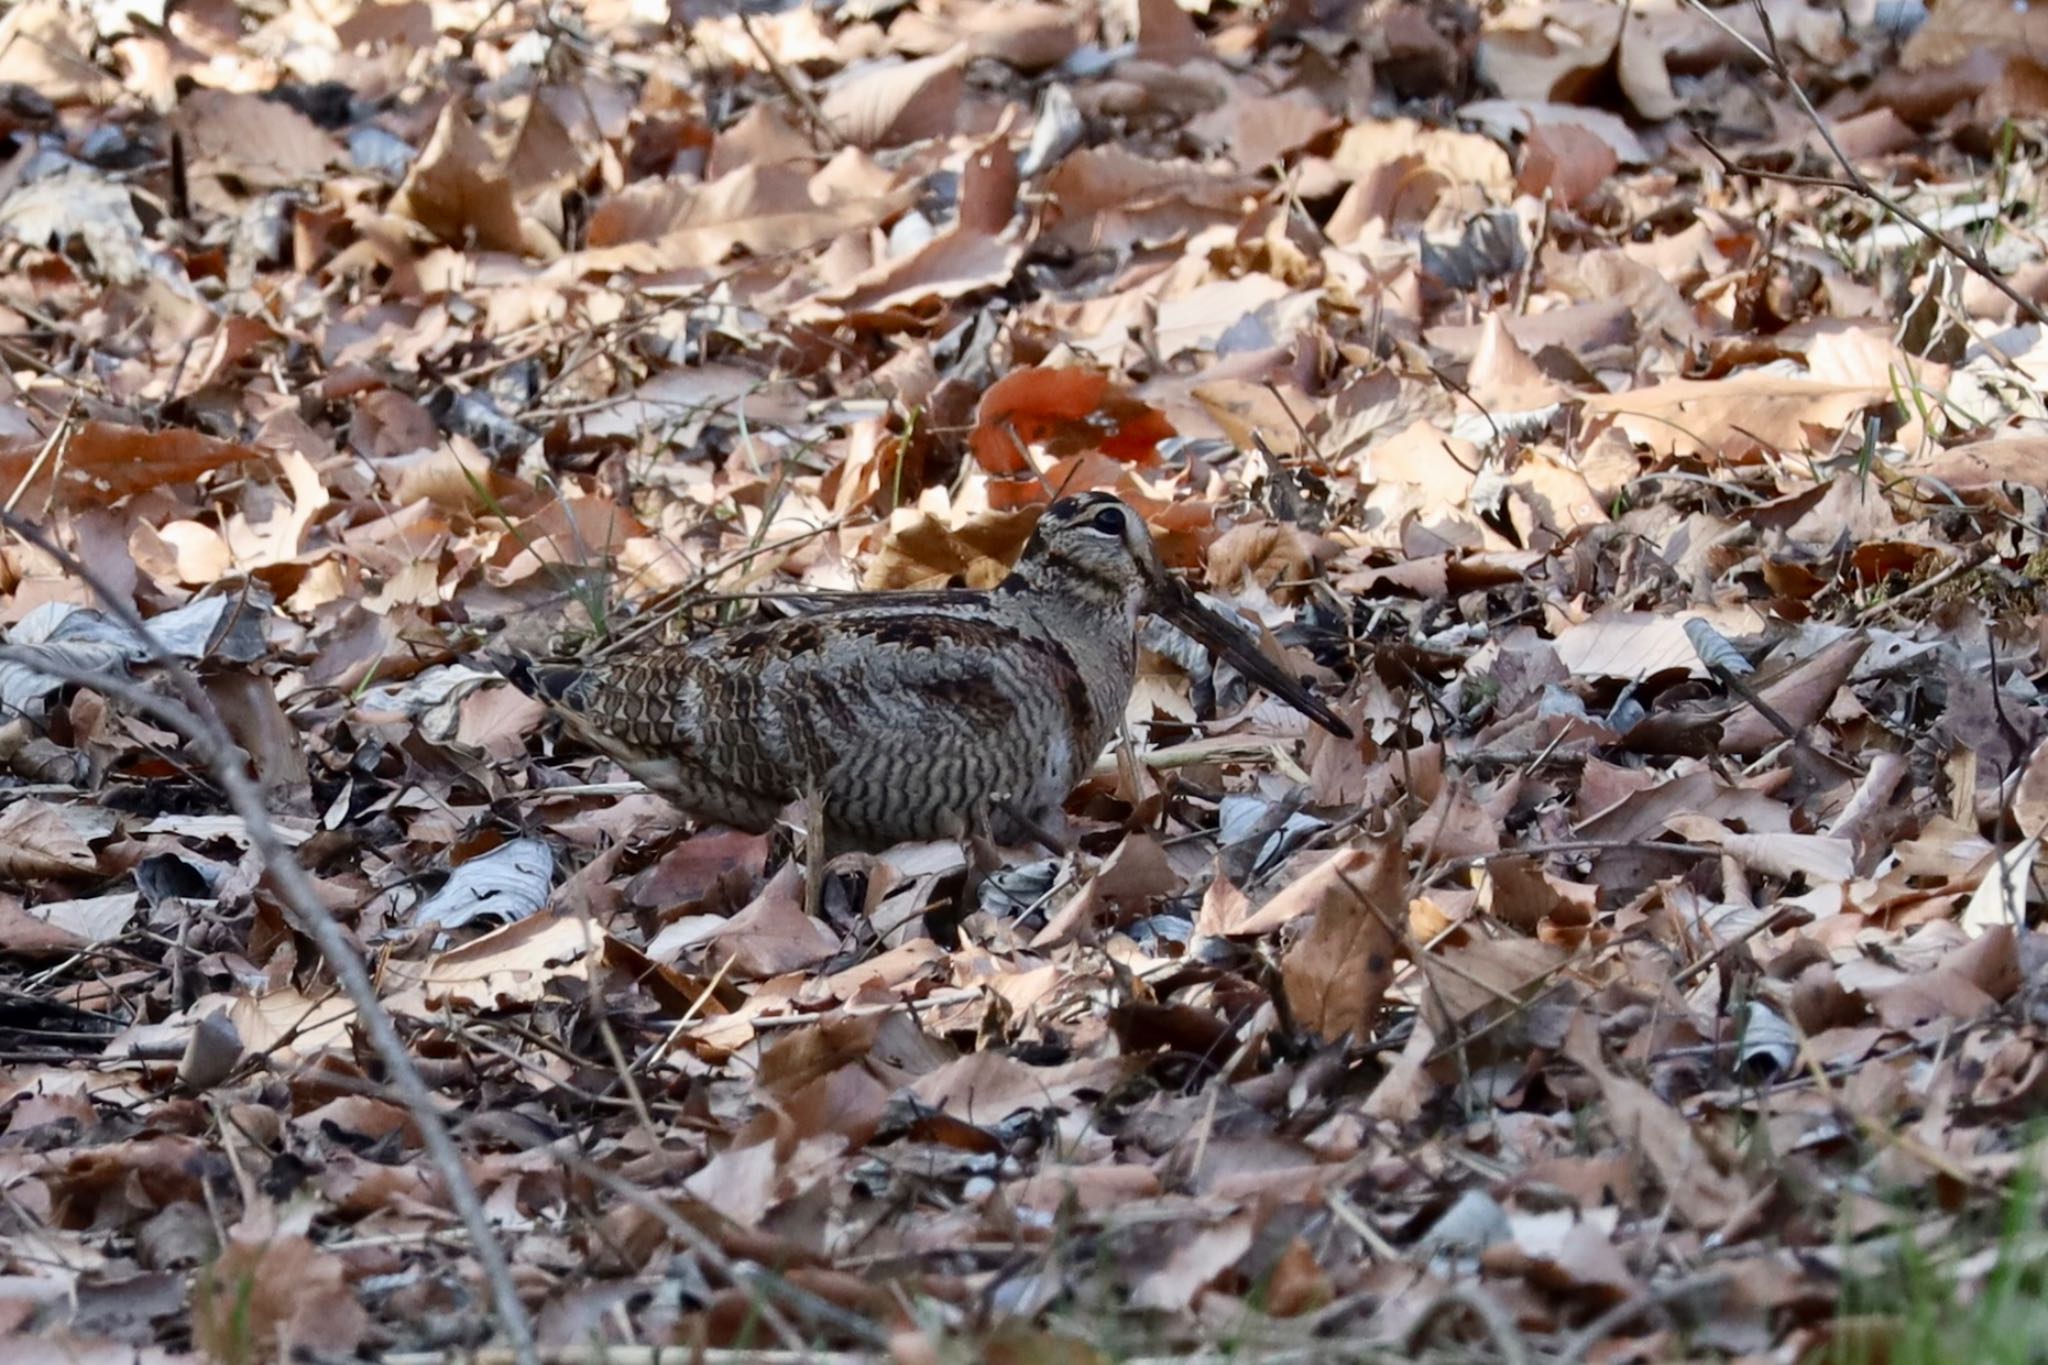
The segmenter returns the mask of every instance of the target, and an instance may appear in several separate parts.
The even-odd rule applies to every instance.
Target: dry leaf
[[[510,177],[463,110],[461,99],[452,99],[444,107],[434,133],[392,201],[392,212],[415,222],[450,243],[472,240],[489,249],[511,253],[553,255],[559,250],[538,227],[523,220],[515,204]]]
[[[1359,1044],[1371,1039],[1399,949],[1395,928],[1405,911],[1406,868],[1397,847],[1382,845],[1339,853],[1294,888],[1310,887],[1314,920],[1282,960],[1282,978],[1293,1016],[1302,1026],[1329,1042],[1346,1037]],[[1300,891],[1291,889],[1296,899],[1307,899]],[[1271,902],[1259,915],[1272,911]]]
[[[1025,450],[1039,444],[1057,456],[1081,449],[1099,450],[1117,461],[1149,462],[1156,458],[1157,442],[1173,434],[1173,428],[1158,411],[1124,394],[1100,371],[1078,368],[1016,370],[989,388],[981,398],[970,443],[976,457],[990,473],[1009,474],[1026,470]]]
[[[429,1018],[452,1005],[489,1009],[539,1002],[558,977],[581,978],[588,970],[588,956],[597,935],[591,926],[572,918],[532,915],[423,962],[391,961],[385,969],[388,1008]]]
[[[1889,388],[1749,373],[1717,381],[1674,380],[1610,395],[1597,395],[1584,401],[1583,410],[1589,420],[1610,420],[1637,442],[1663,457],[1698,457],[1718,465],[1742,464],[1773,454],[1796,454],[1826,449],[1829,441],[1866,408],[1891,401]]]
[[[923,59],[856,70],[849,79],[829,90],[820,102],[824,116],[836,133],[851,145],[867,148],[892,147],[934,136],[950,129],[965,87],[960,54],[950,52]]]
[[[272,1236],[236,1228],[221,1255],[196,1278],[193,1295],[193,1334],[200,1349],[217,1359],[233,1358],[283,1362],[311,1349],[352,1352],[367,1328],[367,1316],[357,1303],[342,1258],[317,1248],[302,1235]]]

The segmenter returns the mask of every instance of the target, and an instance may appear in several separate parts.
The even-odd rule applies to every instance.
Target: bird
[[[809,804],[826,854],[879,850],[904,842],[989,838],[1002,845],[1052,840],[1066,796],[1095,763],[1125,713],[1137,669],[1139,615],[1154,610],[1230,661],[1241,673],[1341,738],[1352,734],[1344,720],[1164,568],[1142,515],[1111,493],[1085,493],[1050,502],[1009,575],[993,588],[814,596],[801,613],[762,624],[731,625],[686,641],[650,645],[585,666],[500,661],[510,680],[564,717],[567,728],[693,818],[762,834],[799,800]]]

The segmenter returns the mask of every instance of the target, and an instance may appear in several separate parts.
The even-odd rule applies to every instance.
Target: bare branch
[[[1736,163],[1703,137],[1695,134],[1703,146],[1729,172],[1756,179],[1832,188],[1852,193],[1871,201],[1959,261],[2009,299],[2023,316],[2034,323],[2048,326],[2048,313],[2013,287],[2006,278],[1982,253],[1935,227],[1874,186],[1852,162],[1808,94],[1791,73],[1763,0],[1751,0],[1766,39],[1763,48],[1728,24],[1725,19],[1696,0],[1689,0],[1693,7],[1749,51],[1787,86],[1843,173],[1843,178],[1808,177],[1755,169]]]

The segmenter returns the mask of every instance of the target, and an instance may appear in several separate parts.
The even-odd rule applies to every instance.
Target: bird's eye
[[[1104,507],[1093,517],[1091,523],[1092,529],[1103,533],[1121,538],[1126,532],[1126,518],[1122,508],[1115,506]]]

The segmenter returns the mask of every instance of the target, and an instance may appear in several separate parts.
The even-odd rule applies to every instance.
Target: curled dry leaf
[[[2027,923],[2027,909],[2043,836],[2037,831],[2009,848],[2000,850],[1989,860],[1977,887],[1962,910],[1959,922],[1966,933],[1976,937],[1994,929],[2007,929]]]
[[[1013,371],[983,393],[969,445],[983,469],[995,474],[1016,474],[1029,468],[1024,451],[1035,444],[1058,456],[1091,449],[1122,462],[1149,463],[1156,459],[1158,443],[1175,433],[1163,413],[1125,394],[1104,372],[1080,367],[1038,368]]]
[[[1021,71],[1034,72],[1057,66],[1075,53],[1081,41],[1076,15],[1065,7],[1036,0],[1023,0],[1019,3],[993,3],[969,8],[960,20],[960,29],[972,56],[998,60]]]
[[[227,1001],[227,1017],[246,1051],[286,1060],[313,1057],[326,1050],[347,1050],[356,1016],[355,1006],[338,991],[311,996],[288,987],[255,994],[244,994]],[[189,1013],[195,1020],[219,998],[212,997],[196,1002]]]
[[[656,962],[678,963],[686,952],[708,952],[711,964],[743,979],[764,979],[816,965],[839,947],[838,937],[804,912],[802,871],[795,863],[787,863],[747,906],[727,920],[705,915],[689,917],[671,923],[647,945],[647,955]]]
[[[534,914],[425,961],[390,960],[386,965],[387,1006],[392,1010],[431,1019],[450,1006],[491,1009],[535,1003],[545,996],[557,978],[585,977],[597,935],[591,926],[576,919]]]
[[[225,1250],[194,1281],[192,1331],[197,1345],[212,1358],[287,1361],[308,1350],[353,1352],[367,1328],[367,1315],[357,1302],[343,1258],[318,1248],[303,1235],[274,1236],[240,1225],[230,1233]]]
[[[975,150],[962,173],[957,223],[917,250],[888,261],[816,297],[816,307],[822,312],[890,320],[900,310],[923,311],[929,304],[1003,286],[1025,254],[1021,237],[1008,232],[1020,181],[1015,160],[1005,140],[998,138]]]
[[[1611,1240],[1617,1221],[1615,1209],[1603,1209],[1584,1213],[1574,1209],[1555,1209],[1509,1214],[1509,1240],[1486,1250],[1481,1261],[1488,1269],[1524,1275],[1534,1283],[1586,1294],[1597,1303],[1616,1303],[1642,1293],[1640,1284]]]
[[[866,590],[929,589],[956,583],[971,588],[990,588],[1002,580],[1024,543],[1034,518],[1028,514],[1008,513],[948,528],[939,518],[920,509],[900,509],[890,517],[889,528],[861,584]]]
[[[1781,1015],[1762,1002],[1753,1000],[1745,1007],[1737,1062],[1749,1076],[1761,1081],[1775,1080],[1790,1075],[1798,1057],[1799,1039],[1791,1024]]]
[[[1346,1038],[1360,1044],[1371,1039],[1401,949],[1396,928],[1405,918],[1406,867],[1397,845],[1382,843],[1338,853],[1284,893],[1303,902],[1302,910],[1315,918],[1281,961],[1282,982],[1296,1022],[1328,1042]]]
[[[444,106],[433,135],[407,175],[392,203],[392,211],[449,242],[473,241],[490,250],[553,257],[560,247],[539,225],[523,218],[515,202],[512,183],[504,167],[464,111],[462,99],[450,99]]]
[[[36,505],[53,496],[64,506],[79,507],[108,503],[163,485],[190,481],[223,467],[245,461],[262,461],[262,454],[246,446],[175,427],[152,431],[89,420],[48,450],[46,437],[0,447],[0,484],[17,504]]]
[[[1239,1261],[1252,1246],[1256,1225],[1255,1215],[1248,1211],[1176,1239],[1166,1264],[1140,1281],[1133,1292],[1133,1301],[1140,1307],[1164,1311],[1187,1309],[1196,1295]]]
[[[1827,441],[1867,408],[1890,401],[1887,388],[1753,373],[1714,382],[1675,380],[1585,400],[1583,410],[1588,419],[1612,421],[1638,443],[1665,457],[1697,457],[1718,465],[1739,465],[1777,453],[1800,453],[1825,449]]]
[[[99,858],[91,845],[115,832],[113,813],[72,805],[56,805],[32,798],[19,800],[0,811],[0,877],[19,882],[86,876],[98,870]]]
[[[1818,724],[1847,682],[1871,644],[1869,638],[1858,631],[1836,640],[1757,690],[1760,697],[1789,724],[1802,729]],[[1747,707],[1728,719],[1723,730],[1722,748],[1727,752],[1744,756],[1757,754],[1785,737],[1753,707]]]
[[[122,892],[102,896],[46,902],[29,906],[25,912],[80,945],[100,944],[119,939],[140,908],[140,896],[134,892]]]
[[[302,113],[277,100],[225,90],[200,88],[183,96],[172,119],[185,141],[189,174],[231,180],[238,185],[263,189],[287,187],[319,179],[329,166],[341,159],[341,149],[330,135]]]
[[[150,263],[149,248],[128,189],[81,170],[46,177],[0,198],[0,236],[34,248],[79,241],[101,275],[114,284],[135,284],[146,277]]]
[[[480,917],[517,921],[535,913],[546,904],[552,885],[555,858],[549,845],[537,839],[513,840],[459,865],[436,893],[415,907],[409,918],[417,928],[456,929]]]
[[[1759,1207],[1748,1184],[1727,1165],[1722,1155],[1702,1142],[1687,1119],[1644,1086],[1613,1071],[1606,1062],[1589,1020],[1583,1014],[1574,1019],[1565,1042],[1565,1053],[1598,1084],[1617,1140],[1644,1160],[1669,1197],[1674,1211],[1691,1226],[1704,1232],[1733,1233],[1736,1216]]]
[[[880,63],[856,71],[827,93],[819,105],[830,127],[850,145],[866,148],[893,147],[936,135],[950,129],[965,87],[961,53],[950,52],[922,59],[897,63]]]
[[[228,1078],[243,1055],[242,1042],[229,1015],[220,1011],[203,1017],[193,1029],[178,1067],[178,1080],[191,1091],[201,1092],[212,1088]]]
[[[1556,1002],[1563,994],[1560,983],[1568,956],[1558,947],[1535,939],[1470,937],[1462,942],[1447,940],[1418,957],[1417,966],[1429,988],[1423,1009],[1435,1035],[1449,1042],[1489,1029],[1484,1050],[1513,1053],[1518,1045],[1527,1046],[1531,1037],[1548,1032],[1552,1020],[1535,1016],[1535,1006]],[[1503,1020],[1515,1025],[1509,1028],[1497,1027]]]

